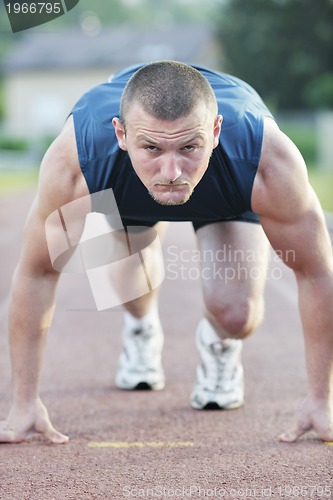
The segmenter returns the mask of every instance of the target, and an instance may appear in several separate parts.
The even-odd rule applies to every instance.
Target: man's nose
[[[181,176],[182,172],[181,167],[177,158],[175,154],[168,154],[162,159],[161,174],[161,175],[166,181],[173,182],[179,178]]]

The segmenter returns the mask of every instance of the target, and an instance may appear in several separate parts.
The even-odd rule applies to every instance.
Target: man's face
[[[116,118],[113,121],[120,149],[128,151],[134,170],[155,201],[163,205],[178,205],[186,203],[207,169],[213,149],[217,146],[221,129],[222,117],[214,115],[203,103],[199,103],[189,115],[172,121],[161,120],[148,115],[139,104],[134,104],[126,117],[126,133],[120,120]]]

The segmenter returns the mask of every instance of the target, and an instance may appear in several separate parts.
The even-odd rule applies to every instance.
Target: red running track
[[[114,377],[120,347],[121,307],[97,313],[86,278],[81,275],[63,275],[58,291],[58,306],[49,337],[42,381],[42,396],[55,426],[70,436],[70,442],[63,446],[50,445],[38,435],[24,443],[15,445],[0,444],[0,500],[56,500],[143,498],[305,498],[320,499],[333,497],[333,447],[317,441],[310,435],[291,445],[277,442],[278,434],[293,426],[298,405],[306,393],[306,378],[301,328],[297,310],[295,282],[291,272],[273,258],[267,280],[265,321],[258,331],[245,342],[243,358],[246,378],[246,399],[244,407],[230,412],[202,412],[191,409],[189,399],[194,379],[197,356],[194,345],[194,330],[201,315],[202,299],[194,263],[185,261],[194,256],[195,242],[191,225],[186,223],[171,224],[164,246],[166,277],[162,287],[160,312],[166,336],[163,360],[167,378],[166,390],[157,393],[120,391],[115,388]],[[10,406],[10,374],[6,319],[10,281],[19,253],[22,227],[33,193],[25,192],[0,198],[0,245],[1,267],[0,296],[0,419],[4,419]],[[175,262],[175,252],[182,256]],[[190,253],[180,253],[188,248]]]

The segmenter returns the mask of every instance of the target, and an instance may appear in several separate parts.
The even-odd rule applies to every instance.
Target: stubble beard
[[[178,201],[171,196],[165,201],[161,199],[155,195],[153,190],[148,191],[153,200],[159,204],[163,206],[175,206],[182,205],[188,202],[192,195],[194,191],[194,187],[189,184],[188,183],[189,188],[188,192],[185,194],[183,198]]]

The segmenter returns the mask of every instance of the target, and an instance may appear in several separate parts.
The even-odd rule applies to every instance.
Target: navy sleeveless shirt
[[[234,219],[251,210],[251,193],[261,154],[264,116],[272,116],[260,97],[253,88],[236,77],[195,66],[209,81],[216,95],[220,114],[224,117],[219,144],[214,150],[207,170],[187,203],[177,206],[162,206],[153,200],[133,169],[128,154],[119,148],[112,123],[112,119],[119,116],[119,105],[122,92],[129,78],[141,65],[137,65],[126,69],[116,74],[110,82],[96,86],[83,95],[72,110],[79,161],[82,172],[86,180],[90,194],[112,188],[124,225],[138,224],[151,225],[161,220],[178,221],[193,221],[199,226],[216,221]]]

